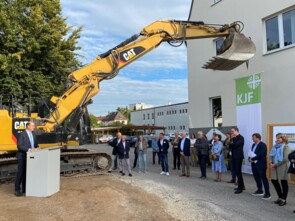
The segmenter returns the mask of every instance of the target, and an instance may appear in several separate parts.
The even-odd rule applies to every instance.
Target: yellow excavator
[[[0,179],[8,179],[15,176],[17,161],[15,157],[17,149],[17,134],[25,129],[25,123],[31,120],[35,122],[37,126],[36,134],[41,148],[46,148],[56,146],[62,146],[61,161],[61,173],[67,173],[94,172],[107,169],[111,166],[111,158],[108,154],[89,151],[84,149],[66,148],[75,144],[81,145],[88,142],[90,131],[89,117],[87,111],[87,105],[92,103],[92,97],[96,95],[99,91],[99,83],[103,80],[112,79],[118,74],[119,70],[123,68],[158,46],[163,42],[168,42],[170,45],[175,46],[192,39],[213,38],[225,38],[224,42],[220,50],[220,54],[216,56],[203,66],[203,68],[217,70],[231,70],[244,63],[249,61],[254,55],[256,50],[254,44],[251,40],[240,33],[243,26],[241,22],[235,22],[231,24],[221,25],[213,25],[202,22],[171,20],[159,20],[143,28],[139,34],[134,35],[110,50],[98,56],[89,64],[75,71],[69,75],[63,91],[60,96],[49,99],[40,99],[37,107],[32,107],[29,101],[26,109],[17,103],[12,96],[7,100],[0,100],[0,150],[2,153],[0,156]]]

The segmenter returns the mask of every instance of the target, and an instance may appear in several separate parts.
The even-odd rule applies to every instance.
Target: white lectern
[[[52,195],[60,190],[60,147],[54,147],[52,148],[44,149],[37,151],[31,152],[27,152],[27,158],[26,179],[26,196],[46,197]]]

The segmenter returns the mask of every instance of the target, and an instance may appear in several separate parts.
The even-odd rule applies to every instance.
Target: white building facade
[[[141,103],[134,103],[136,104],[131,104],[129,105],[129,109],[134,110],[141,110],[149,108],[153,108],[154,106],[149,104]]]
[[[231,71],[215,71],[200,68],[211,58],[216,55],[217,48],[220,43],[220,39],[204,39],[188,41],[188,78],[189,100],[189,123],[190,131],[194,132],[200,129],[204,130],[216,127],[224,131],[229,130],[230,127],[237,125],[237,112],[236,79],[253,75],[259,73],[261,82],[261,128],[263,140],[267,138],[267,124],[286,124],[295,122],[295,102],[293,101],[295,77],[295,4],[294,0],[290,0],[278,1],[274,0],[264,1],[258,1],[250,0],[246,1],[228,0],[201,0],[197,1],[193,1],[189,21],[203,21],[208,24],[229,24],[235,21],[241,21],[245,24],[242,32],[246,37],[250,36],[256,47],[256,53],[255,57],[251,59],[248,69],[245,64]]]
[[[176,131],[184,131],[188,132],[189,128],[188,107],[188,102],[184,102],[186,103],[181,103],[157,107],[141,110],[131,112],[131,125],[150,125],[157,126],[166,127],[166,133],[173,133]]]

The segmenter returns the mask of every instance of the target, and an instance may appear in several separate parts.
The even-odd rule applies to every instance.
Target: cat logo
[[[14,129],[17,130],[25,130],[26,126],[26,124],[30,121],[15,121],[14,124]]]
[[[133,48],[131,49],[125,53],[123,53],[123,56],[126,61],[129,61],[127,60],[131,59],[136,55]]]
[[[135,59],[135,57],[140,55],[141,53],[145,51],[145,48],[140,46],[139,46],[126,50],[122,51],[116,59],[121,63],[124,64],[131,60],[131,59]]]

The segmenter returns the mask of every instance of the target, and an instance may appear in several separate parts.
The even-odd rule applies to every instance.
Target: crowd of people
[[[208,140],[205,134],[200,130],[196,136],[192,133],[188,139],[185,131],[179,136],[178,132],[175,132],[175,137],[170,141],[166,140],[162,132],[158,137],[154,136],[151,143],[153,164],[161,164],[162,170],[160,174],[169,176],[168,151],[170,142],[172,147],[173,159],[173,170],[181,170],[180,177],[190,177],[190,167],[194,167],[200,164],[201,179],[207,179],[206,166],[210,157],[211,159],[212,172],[215,173],[215,182],[221,182],[223,173],[227,172],[227,167],[225,163],[227,157],[231,172],[231,179],[227,183],[233,183],[238,186],[234,190],[234,194],[241,194],[245,189],[242,171],[242,166],[244,159],[248,160],[251,165],[254,180],[256,181],[257,190],[251,194],[254,196],[260,196],[262,200],[267,200],[271,199],[269,184],[267,177],[267,162],[270,162],[271,176],[271,180],[278,198],[273,202],[279,206],[284,206],[287,202],[289,173],[295,174],[295,151],[291,151],[289,146],[287,137],[280,133],[276,134],[276,143],[267,155],[267,145],[262,141],[260,133],[253,133],[252,138],[253,144],[247,156],[244,156],[244,138],[239,132],[238,127],[233,127],[230,132],[226,134],[226,138],[222,143],[222,138],[220,134],[214,133],[212,139]],[[113,140],[112,145],[113,166],[109,170],[110,174],[113,169],[119,168],[123,177],[128,170],[129,176],[132,176],[129,156],[130,146],[125,137],[121,133],[117,133],[117,137]],[[136,143],[134,150],[135,157],[133,167],[139,173],[146,173],[148,168],[147,165],[147,155],[148,143],[144,136],[140,135]],[[116,160],[119,159],[119,166]]]
[[[238,127],[233,127],[230,132],[226,134],[226,138],[222,143],[220,134],[213,133],[213,138],[209,141],[204,133],[200,130],[197,134],[197,137],[192,133],[188,139],[186,132],[181,133],[181,136],[175,131],[175,138],[171,140],[173,156],[173,170],[181,170],[180,177],[190,177],[190,166],[194,167],[200,163],[201,179],[206,179],[206,165],[211,154],[212,162],[212,170],[215,174],[215,181],[220,182],[222,178],[222,174],[226,172],[225,157],[228,158],[231,171],[231,179],[227,182],[237,184],[234,194],[240,194],[245,190],[245,186],[242,173],[242,165],[244,159],[248,160],[251,165],[253,176],[256,183],[257,189],[252,195],[259,196],[264,200],[269,200],[271,197],[267,175],[267,161],[270,165],[271,180],[278,198],[273,202],[279,206],[286,206],[289,188],[288,184],[289,174],[295,174],[295,150],[291,151],[289,146],[287,137],[281,133],[276,134],[276,140],[268,155],[266,144],[262,141],[260,133],[253,133],[252,138],[253,144],[247,156],[244,156],[244,138],[239,132]],[[18,169],[15,181],[15,195],[19,197],[25,193],[25,184],[26,176],[25,172],[26,164],[26,152],[35,151],[39,149],[36,136],[33,132],[35,127],[34,121],[26,123],[26,130],[19,134],[17,146],[18,148],[17,156],[18,162]],[[116,137],[111,144],[113,148],[112,153],[112,160],[113,164],[110,168],[108,172],[119,168],[122,177],[128,172],[128,176],[132,177],[132,173],[129,155],[130,149],[130,144],[122,133],[117,133]],[[168,152],[169,146],[169,141],[165,138],[162,132],[158,139],[155,135],[151,143],[153,155],[153,164],[156,164],[156,155],[158,158],[158,164],[161,164],[162,170],[160,174],[169,176]],[[137,140],[134,149],[135,159],[134,157],[133,169],[137,169],[137,173],[146,173],[148,168],[147,163],[147,155],[148,143],[144,136],[140,135]]]

